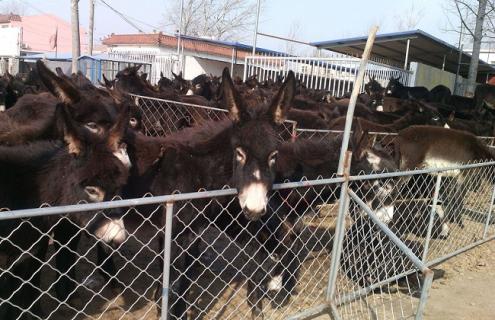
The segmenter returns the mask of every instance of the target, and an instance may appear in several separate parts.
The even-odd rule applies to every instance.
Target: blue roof
[[[59,53],[55,54],[54,52],[49,52],[47,53],[43,53],[21,56],[22,59],[29,60],[33,60],[46,59],[50,60],[67,61],[71,61],[72,57],[71,53]]]

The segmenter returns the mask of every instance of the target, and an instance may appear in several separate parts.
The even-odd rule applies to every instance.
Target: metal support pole
[[[232,48],[231,66],[230,74],[232,78],[233,77],[234,65],[235,49],[236,48]]]
[[[341,186],[339,202],[338,215],[335,230],[331,259],[331,264],[329,272],[329,278],[327,288],[327,295],[326,299],[327,303],[332,301],[334,299],[337,275],[340,265],[340,259],[345,231],[345,219],[349,204],[349,197],[347,193],[349,183],[348,179],[350,170],[350,164],[352,156],[352,152],[346,151],[345,156],[344,175],[345,179]]]
[[[445,68],[446,58],[446,54],[444,54],[443,58],[442,69],[444,72]]]
[[[492,195],[491,197],[489,210],[486,221],[483,233],[483,239],[486,239],[491,218],[493,208],[493,204],[495,199],[495,184],[492,191]]]
[[[247,79],[248,67],[248,58],[246,55],[244,62],[244,68],[243,77],[243,81],[244,83]]]
[[[441,176],[439,173],[437,176],[434,192],[432,204],[432,207],[430,211],[430,216],[429,223],[427,231],[422,259],[423,262],[426,262],[427,255],[431,238],[432,229],[433,227],[434,219],[436,212],[436,207],[438,200],[439,193],[441,184]]]
[[[415,320],[419,320],[423,319],[423,315],[426,305],[427,300],[429,295],[429,291],[431,287],[434,275],[433,271],[429,269],[426,269],[423,273],[423,281],[421,294],[420,299],[415,317]]]
[[[425,265],[413,252],[385,223],[380,220],[369,206],[365,203],[351,190],[348,191],[350,197],[354,200],[381,231],[403,252],[414,265],[418,269],[423,273],[427,268]]]
[[[378,25],[371,28],[369,33],[368,38],[363,54],[360,65],[358,74],[354,85],[349,104],[346,117],[345,129],[344,130],[342,144],[340,152],[338,171],[337,173],[342,176],[344,169],[344,162],[349,142],[349,138],[351,130],[354,110],[361,87],[364,80],[364,77],[368,60],[370,56],[374,41],[378,30]]]
[[[257,39],[258,31],[259,18],[260,12],[261,0],[257,0],[257,10],[255,26],[253,38],[252,55],[254,56],[256,52]]]
[[[409,54],[410,43],[410,39],[407,39],[406,50],[406,52],[404,64],[404,70],[407,70]]]
[[[168,303],[169,299],[170,277],[170,264],[171,256],[170,256],[172,241],[172,221],[174,205],[173,202],[166,202],[166,217],[165,226],[164,249],[164,258],[163,281],[163,290],[162,294],[161,317],[162,320],[168,320]]]

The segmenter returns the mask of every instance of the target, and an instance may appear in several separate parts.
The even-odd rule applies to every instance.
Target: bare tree
[[[413,2],[411,6],[399,14],[394,15],[395,26],[398,31],[404,31],[416,29],[421,21],[424,13],[423,9],[415,7]]]
[[[247,0],[183,0],[184,4],[182,20],[182,34],[203,37],[207,37],[220,40],[229,40],[243,38],[246,34],[251,31],[256,12],[256,2]],[[165,21],[164,26],[173,27],[174,31],[179,29],[180,17],[180,4],[181,0],[174,0],[169,8],[165,17]]]
[[[0,14],[8,14],[13,13],[11,14],[25,15],[27,11],[25,4],[20,1],[13,0],[10,0],[6,1],[2,1],[0,4]]]
[[[474,93],[479,62],[479,58],[482,42],[484,38],[495,38],[495,0],[447,0],[446,10],[455,17],[456,22],[449,21],[450,25],[448,31],[452,31],[465,34],[469,37],[472,42],[472,56],[469,67],[467,86],[466,90],[466,94],[472,96]]]
[[[293,40],[297,40],[301,30],[301,25],[299,21],[295,20],[291,24],[288,31],[287,38]],[[297,55],[296,50],[297,45],[293,42],[287,41],[285,43],[285,52],[289,55]]]

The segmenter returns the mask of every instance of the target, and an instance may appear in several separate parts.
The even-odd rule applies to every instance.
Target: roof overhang
[[[457,71],[459,59],[459,52],[458,48],[421,30],[413,30],[411,31],[383,34],[377,35],[373,46],[372,55],[375,57],[387,60],[398,66],[403,65],[406,57],[407,43],[409,40],[409,61],[415,61],[439,68],[455,74]],[[362,54],[367,40],[367,36],[310,43],[315,47],[355,56]],[[465,77],[467,76],[471,59],[472,56],[462,51],[461,55],[460,74]],[[495,73],[495,68],[486,62],[479,60],[478,74],[484,74]]]

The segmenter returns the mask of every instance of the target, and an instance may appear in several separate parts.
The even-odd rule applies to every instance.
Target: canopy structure
[[[462,51],[460,63],[459,65],[459,52],[458,48],[425,32],[421,30],[413,30],[409,31],[392,33],[377,35],[373,48],[372,55],[376,57],[390,61],[395,64],[406,66],[408,61],[414,61],[426,64],[455,74],[460,64],[459,74],[467,78],[471,55]],[[336,40],[316,42],[311,43],[314,47],[352,55],[360,55],[363,51],[367,40],[367,36],[363,36]],[[495,68],[491,65],[481,60],[479,61],[478,76],[495,73]]]

